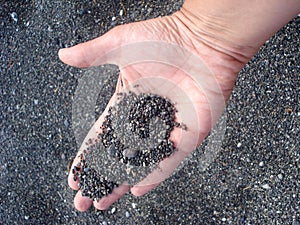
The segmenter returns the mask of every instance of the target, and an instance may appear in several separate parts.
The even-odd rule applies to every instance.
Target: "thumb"
[[[101,65],[102,64],[108,63],[106,57],[107,53],[121,44],[122,39],[120,35],[123,31],[122,32],[124,26],[118,26],[101,36],[97,38],[87,42],[79,44],[75,46],[69,48],[59,49],[58,55],[61,61],[71,66],[79,67],[81,68]]]

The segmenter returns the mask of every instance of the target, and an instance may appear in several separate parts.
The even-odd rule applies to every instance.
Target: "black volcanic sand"
[[[177,122],[175,122],[175,117],[176,109],[168,99],[157,95],[145,93],[139,94],[132,92],[127,93],[118,93],[120,94],[118,102],[108,110],[108,115],[106,116],[102,126],[102,132],[99,138],[110,155],[123,163],[135,166],[148,166],[151,164],[155,164],[165,158],[169,157],[175,150],[173,143],[169,140],[170,134]]]
[[[90,127],[102,111],[114,90],[117,78],[117,67],[105,66],[103,80],[95,80],[94,84],[99,85],[98,102],[96,109],[89,115],[84,114],[79,110],[78,115],[86,120],[86,124],[81,124],[72,119],[72,106],[75,93],[81,80],[90,70],[72,68],[61,63],[56,55],[59,48],[66,47],[97,37],[117,25],[169,14],[180,7],[181,2],[173,1],[128,1],[122,5],[119,1],[53,1],[30,0],[26,1],[0,1],[0,87],[1,92],[0,133],[1,152],[0,163],[0,224],[246,224],[286,224],[299,225],[300,220],[299,173],[300,166],[299,137],[299,100],[300,16],[294,19],[266,43],[240,73],[227,108],[227,127],[221,151],[206,170],[199,169],[199,160],[205,151],[204,145],[198,148],[185,166],[150,193],[143,197],[137,198],[127,194],[105,212],[92,210],[81,214],[74,209],[73,202],[74,192],[67,187],[67,165],[70,157],[74,156]]]
[[[81,161],[71,169],[75,181],[79,178],[79,187],[83,196],[87,196],[93,200],[98,200],[105,195],[110,194],[115,187],[124,182],[130,184],[134,184],[140,181],[156,167],[161,160],[170,156],[176,150],[173,142],[169,139],[171,131],[176,127],[180,127],[180,123],[175,121],[175,117],[176,109],[169,99],[154,94],[138,93],[130,91],[128,93],[124,92],[118,93],[118,98],[116,103],[110,107],[101,127],[102,131],[97,140],[88,140],[88,146],[79,157]]]

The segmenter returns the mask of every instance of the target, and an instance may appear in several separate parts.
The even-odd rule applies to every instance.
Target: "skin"
[[[115,27],[104,35],[88,42],[66,49],[60,49],[59,54],[60,59],[65,63],[72,66],[83,68],[114,62],[122,66],[115,94],[112,97],[106,109],[96,122],[83,143],[90,138],[94,139],[101,130],[99,130],[108,109],[116,101],[117,93],[122,91],[138,81],[153,93],[161,94],[161,83],[150,82],[156,78],[152,74],[159,74],[159,78],[166,80],[175,85],[170,85],[165,93],[171,100],[176,98],[174,94],[178,88],[184,92],[186,97],[191,104],[184,104],[180,102],[176,105],[184,111],[194,110],[196,122],[187,122],[188,131],[184,132],[178,128],[172,131],[171,138],[178,150],[175,154],[159,163],[160,169],[155,170],[137,184],[131,186],[124,183],[113,191],[113,193],[101,199],[97,202],[82,196],[79,190],[74,199],[75,208],[81,211],[85,211],[92,205],[101,210],[106,209],[130,190],[133,195],[142,196],[154,188],[167,178],[186,156],[196,148],[204,139],[222,112],[233,88],[238,73],[243,67],[258,50],[261,45],[285,24],[300,12],[300,2],[296,0],[283,1],[275,0],[256,1],[232,0],[186,0],[181,10],[170,16]],[[158,41],[162,43],[171,43],[183,48],[198,57],[200,67],[194,70],[199,72],[199,78],[196,82],[187,72],[156,62],[143,62],[127,65],[121,63],[126,55],[113,55],[113,57],[106,57],[109,53],[120,46],[149,41]],[[78,190],[78,181],[73,180],[72,173],[68,179],[69,186],[74,190]],[[79,154],[86,147],[84,143],[79,150]],[[157,49],[157,54],[163,54],[163,49]],[[79,160],[77,156],[72,165],[76,165]],[[189,144],[190,140],[194,140],[194,144]],[[144,53],[138,51],[137,56]],[[200,71],[206,71],[204,75]]]

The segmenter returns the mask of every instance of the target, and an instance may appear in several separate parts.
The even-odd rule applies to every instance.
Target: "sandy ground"
[[[176,224],[300,224],[300,202],[299,189],[300,183],[299,116],[299,100],[300,16],[292,21],[267,42],[240,73],[234,91],[226,109],[226,131],[221,148],[215,158],[205,170],[198,165],[206,146],[199,147],[186,165],[152,192],[139,199],[128,194],[105,212],[90,210],[84,213],[80,213],[74,209],[72,200],[75,193],[66,184],[68,159],[76,153],[77,149],[72,118],[72,102],[78,83],[87,71],[69,67],[59,61],[57,54],[58,48],[67,47],[97,37],[116,25],[169,14],[180,7],[180,2],[175,4],[172,0],[164,1],[128,1],[122,5],[119,1],[74,1],[60,0],[48,1],[40,0],[8,1],[0,0],[0,89],[1,93],[0,132],[0,224]],[[114,89],[117,71],[116,67],[105,67],[106,75],[98,99],[99,105],[95,110],[95,115],[90,115],[87,124],[76,129],[78,139],[83,138],[94,118],[102,111]],[[128,10],[120,16],[123,6]]]

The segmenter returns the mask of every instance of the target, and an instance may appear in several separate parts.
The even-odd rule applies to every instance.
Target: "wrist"
[[[240,69],[248,62],[253,55],[257,52],[258,48],[251,46],[247,45],[243,45],[233,40],[225,34],[229,31],[225,30],[221,24],[221,21],[213,21],[213,19],[206,15],[196,16],[192,12],[184,8],[177,12],[172,15],[177,20],[185,27],[188,34],[189,38],[194,40],[194,42],[202,43],[216,52],[230,57],[240,63],[241,65]]]
[[[210,46],[231,55],[239,60],[243,61],[252,57],[257,51],[261,45],[283,26],[299,13],[300,9],[299,0],[289,0],[285,1],[279,0],[266,0],[261,2],[244,0],[227,0],[223,1],[215,0],[186,0],[181,10],[174,15],[180,19],[196,36],[203,39]]]

